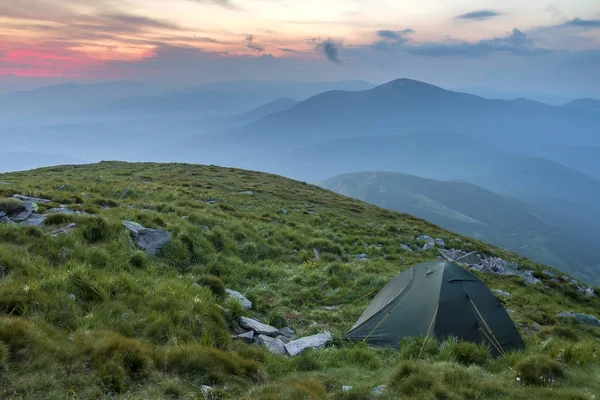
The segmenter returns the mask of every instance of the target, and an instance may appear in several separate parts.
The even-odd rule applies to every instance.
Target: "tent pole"
[[[419,354],[417,359],[420,359],[422,353],[424,349],[426,344],[431,330],[439,308],[439,302],[438,302],[432,318],[422,346]]]

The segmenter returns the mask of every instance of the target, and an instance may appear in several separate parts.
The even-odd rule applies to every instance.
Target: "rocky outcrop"
[[[33,197],[31,197],[19,194],[16,194],[12,197],[18,199],[25,202],[29,202],[45,204],[53,202],[51,200]]]
[[[581,323],[585,325],[595,326],[600,327],[600,320],[594,316],[581,313],[561,312],[557,314],[558,317],[569,318],[575,318]]]
[[[445,248],[446,244],[444,239],[440,238],[433,238],[427,235],[423,234],[416,238],[415,240],[420,243],[424,243],[421,249],[422,251],[426,251],[431,249],[435,247]]]
[[[140,224],[132,221],[123,220],[122,223],[125,228],[129,231],[137,247],[144,250],[149,254],[153,256],[170,241],[170,233],[163,229],[152,229],[146,228]]]
[[[285,355],[287,354],[286,348],[286,344],[282,341],[276,338],[261,334],[254,340],[259,345],[266,347],[270,352],[274,354]]]
[[[332,336],[330,332],[324,332],[318,334],[301,338],[290,342],[285,345],[287,352],[290,356],[295,356],[301,354],[307,350],[315,348],[321,348],[325,346],[332,341]]]
[[[247,331],[249,332],[242,333],[236,336],[236,338],[240,339],[247,343],[248,344],[252,344],[254,339],[254,331]]]
[[[238,292],[230,289],[226,289],[227,294],[228,292],[228,297],[238,301],[240,302],[243,308],[247,310],[252,308],[252,302],[244,296]]]
[[[269,336],[274,337],[278,336],[280,333],[278,329],[272,326],[264,324],[256,320],[247,317],[241,316],[238,321],[241,327],[246,329],[251,330],[260,335],[260,334]]]

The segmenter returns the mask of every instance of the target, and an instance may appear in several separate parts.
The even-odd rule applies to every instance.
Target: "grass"
[[[96,165],[51,167],[30,172],[0,174],[0,180],[12,183],[0,188],[1,200],[18,193],[51,199],[53,203],[40,205],[40,212],[70,201],[69,207],[92,215],[52,216],[39,228],[0,225],[0,398],[28,398],[203,399],[200,386],[213,385],[215,398],[264,399],[372,399],[372,387],[387,385],[380,398],[451,399],[592,399],[600,390],[600,330],[556,317],[560,310],[597,314],[600,299],[579,294],[567,281],[552,282],[540,272],[548,268],[486,244],[461,237],[422,220],[370,206],[303,183],[261,173],[209,166],[104,162]],[[343,341],[343,335],[359,317],[373,295],[360,299],[412,265],[436,258],[436,250],[410,253],[399,247],[421,234],[443,238],[454,247],[494,254],[536,271],[543,280],[542,285],[527,285],[517,278],[478,274],[492,289],[501,289],[512,295],[503,300],[526,342],[527,350],[492,359],[487,348],[451,339],[439,343],[429,339],[420,358],[422,338],[406,339],[399,349],[376,349]],[[300,336],[331,330],[335,345],[293,358],[271,355],[263,349],[231,340],[231,328],[241,314],[278,326],[291,326]],[[137,249],[121,223],[124,218],[150,227],[167,229],[173,238],[154,258]],[[254,303],[249,312],[223,294],[224,287],[241,292]],[[69,235],[51,236],[46,233],[74,221],[76,226]],[[357,261],[356,254],[367,254],[368,261]],[[342,391],[343,385],[351,385],[353,390]],[[10,198],[5,205],[19,205]],[[254,195],[238,193],[250,189]]]

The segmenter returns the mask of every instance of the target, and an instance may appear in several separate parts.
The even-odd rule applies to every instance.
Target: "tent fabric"
[[[374,346],[397,347],[401,339],[408,337],[425,337],[430,329],[429,334],[441,340],[452,336],[465,341],[487,344],[495,354],[510,350],[523,348],[524,344],[510,317],[499,300],[478,277],[456,264],[445,261],[434,261],[417,265],[395,277],[376,295],[362,315],[346,335],[347,339],[357,341],[363,340]]]

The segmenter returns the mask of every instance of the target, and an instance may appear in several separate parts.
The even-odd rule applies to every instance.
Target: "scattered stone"
[[[211,394],[214,390],[211,386],[205,385],[201,385],[200,389],[204,398],[207,399],[211,396],[212,396]]]
[[[499,289],[492,289],[494,290],[490,290],[494,293],[507,298],[511,296],[510,294]]]
[[[21,226],[41,226],[45,220],[47,216],[42,214],[36,214],[34,213],[29,216],[26,220],[20,223]]]
[[[279,331],[281,335],[291,339],[295,338],[295,331],[293,330],[289,327],[285,327],[280,329],[279,330]]]
[[[209,200],[205,202],[208,203],[206,204],[213,205],[217,203],[217,200]]]
[[[273,338],[263,334],[259,334],[255,341],[256,343],[265,347],[273,354],[286,355],[287,353],[286,349],[286,345],[287,344],[276,338]]]
[[[567,281],[571,280],[570,279],[570,277],[566,275],[563,275],[562,278],[562,280]]]
[[[206,232],[210,232],[210,228],[207,226],[206,225],[202,225],[200,228]]]
[[[16,222],[20,222],[24,221],[30,217],[38,208],[37,204],[32,202],[25,202],[21,204],[16,210],[10,214],[6,214],[12,221]]]
[[[240,293],[236,291],[229,289],[225,289],[228,294],[229,298],[235,299],[236,300],[240,302],[242,306],[242,308],[247,310],[252,308],[252,302]]]
[[[290,356],[295,356],[300,354],[309,349],[314,348],[322,348],[327,344],[332,341],[332,336],[330,332],[325,332],[318,334],[301,338],[290,342],[285,345],[286,350]]]
[[[543,270],[542,273],[543,274],[551,278],[556,278],[556,276],[552,271],[548,270]]]
[[[1,210],[0,211],[0,218],[5,217],[7,214],[5,211]]]
[[[71,223],[61,228],[54,230],[49,234],[53,237],[57,237],[61,235],[66,235],[71,234],[72,230],[76,227],[76,223]]]
[[[131,191],[131,189],[129,188],[127,188],[120,194],[120,198],[123,199],[129,195]]]
[[[426,251],[435,247],[435,242],[433,241],[429,241],[425,243],[422,249],[424,251]]]
[[[239,322],[240,326],[246,329],[252,330],[258,334],[260,334],[274,337],[280,334],[280,331],[276,328],[272,326],[264,324],[256,320],[243,316],[239,318]]]
[[[51,200],[39,198],[31,197],[18,194],[16,194],[12,197],[26,202],[40,203],[44,204],[53,202]]]
[[[239,192],[239,194],[250,195],[254,195],[254,192],[251,190],[245,190],[247,191],[243,191]]]
[[[188,220],[189,218],[189,216],[182,216],[181,219]]]
[[[318,260],[320,258],[319,255],[320,254],[318,250],[319,249],[313,248],[313,252],[315,256],[315,259]]]
[[[140,224],[132,221],[122,220],[123,226],[128,229],[138,248],[145,250],[149,254],[153,256],[170,241],[170,233],[163,229],[153,229],[145,228]]]
[[[595,291],[594,287],[590,287],[586,289],[585,290],[585,295],[588,296],[593,297],[595,295]]]
[[[244,341],[244,342],[248,344],[252,344],[254,337],[254,331],[250,330],[250,331],[238,335],[235,337]]]
[[[413,252],[413,249],[409,246],[406,244],[401,244],[400,247],[405,250],[409,252]]]
[[[64,184],[60,186],[56,189],[60,191],[67,189],[68,187],[68,185]]]
[[[275,338],[281,341],[285,344],[289,343],[292,339],[282,335],[279,335]]]
[[[571,318],[575,318],[580,322],[585,325],[598,326],[600,326],[600,320],[594,316],[581,313],[561,312],[557,314],[558,317]]]
[[[52,214],[56,214],[58,213],[70,215],[88,215],[90,214],[80,211],[71,210],[71,209],[64,205],[61,205],[57,208],[53,208],[48,210],[47,213]]]
[[[67,296],[67,298],[73,301],[75,301],[76,300],[76,296],[72,293],[68,293]]]
[[[423,241],[428,242],[433,241],[433,237],[432,239],[430,236],[423,234],[416,238],[416,241]]]
[[[570,282],[571,284],[578,287],[579,286],[577,280],[573,279],[571,279]]]
[[[444,239],[440,238],[435,238],[434,241],[435,245],[439,247],[445,247],[446,244],[445,243]]]
[[[355,257],[360,261],[364,261],[367,260],[367,254],[361,253],[363,254],[359,254]]]
[[[381,385],[372,389],[371,392],[374,396],[379,396],[383,394],[386,388],[386,385]]]
[[[328,311],[333,311],[338,309],[340,307],[336,305],[332,305],[334,306],[325,306],[322,308]]]
[[[351,390],[352,388],[352,386],[342,386],[342,390],[343,392],[347,392]]]

